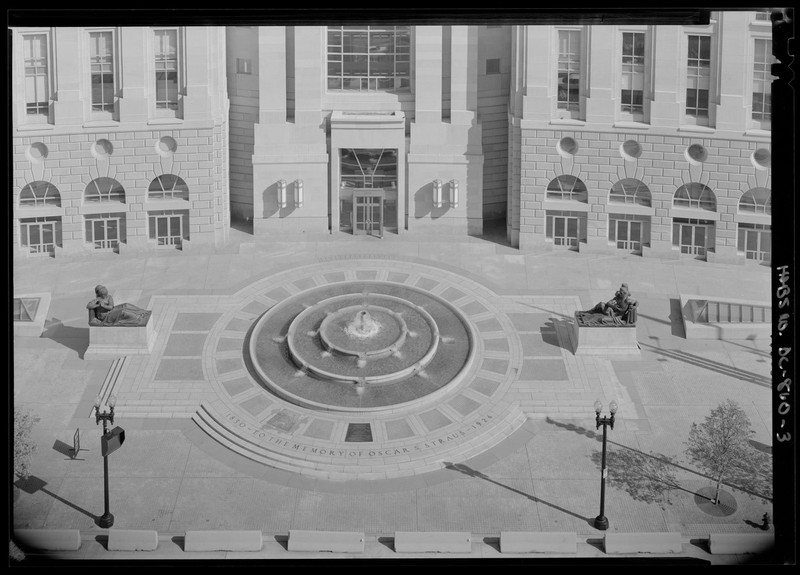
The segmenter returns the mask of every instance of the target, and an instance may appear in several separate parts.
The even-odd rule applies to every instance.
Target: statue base
[[[574,328],[571,333],[572,342],[575,355],[640,355],[635,324],[631,325],[606,324],[602,325],[585,325],[578,316],[579,312],[575,312]]]
[[[144,326],[89,326],[89,346],[84,355],[84,360],[99,359],[106,359],[128,355],[139,355],[151,353],[155,339],[154,321],[151,314]]]

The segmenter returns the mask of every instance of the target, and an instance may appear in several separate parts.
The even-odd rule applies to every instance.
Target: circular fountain
[[[386,282],[345,282],[308,290],[284,300],[269,310],[256,322],[250,336],[250,365],[261,382],[275,393],[297,404],[328,410],[364,410],[387,409],[418,400],[451,385],[469,365],[474,354],[470,325],[453,306],[432,294],[412,288]]]

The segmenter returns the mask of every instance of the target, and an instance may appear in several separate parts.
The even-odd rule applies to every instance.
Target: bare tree
[[[702,424],[693,423],[687,440],[685,453],[692,461],[710,475],[717,482],[713,504],[718,503],[721,484],[725,478],[732,474],[737,474],[743,470],[756,474],[762,473],[767,457],[753,447],[750,442],[755,433],[745,412],[735,401],[728,399],[713,409]]]

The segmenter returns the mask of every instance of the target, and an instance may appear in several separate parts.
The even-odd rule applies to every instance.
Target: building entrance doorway
[[[339,223],[339,230],[358,235],[367,235],[382,237],[385,231],[397,233],[399,224],[397,211],[398,193],[397,180],[398,174],[397,149],[340,149]]]
[[[353,231],[354,235],[369,235],[377,237],[383,237],[383,219],[384,208],[383,201],[384,199],[382,190],[376,190],[361,190],[353,195]]]

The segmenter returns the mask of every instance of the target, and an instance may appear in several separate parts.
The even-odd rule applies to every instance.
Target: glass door
[[[182,217],[179,215],[160,215],[155,216],[156,236],[157,246],[173,246],[180,249],[182,237]]]
[[[42,222],[26,222],[21,226],[22,242],[32,254],[53,255],[55,251],[55,222],[48,221]]]
[[[617,220],[616,225],[616,248],[641,253],[641,222],[630,220]]]
[[[751,229],[745,230],[745,250],[746,258],[759,261],[770,261],[771,244],[770,231]]]
[[[554,245],[560,245],[574,247],[578,247],[578,218],[567,216],[553,216],[553,237]]]
[[[707,226],[701,224],[681,223],[679,232],[680,242],[680,250],[682,254],[689,254],[699,256],[705,256],[707,249],[706,243],[707,235]]]
[[[379,195],[370,195],[354,194],[353,215],[354,219],[353,226],[353,231],[354,235],[369,235],[378,237],[382,237],[383,233],[383,198]]]

